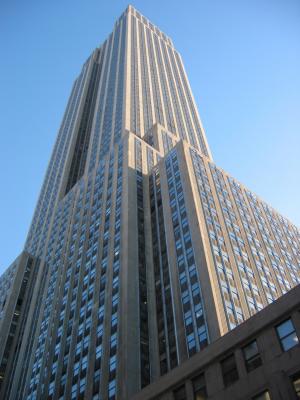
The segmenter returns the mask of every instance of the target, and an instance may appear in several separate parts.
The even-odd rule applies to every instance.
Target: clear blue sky
[[[229,172],[299,226],[300,222],[300,181],[300,4],[299,0],[184,0],[138,0],[131,3],[173,39],[176,48],[181,52],[215,161],[220,166]],[[28,1],[2,0],[0,11],[0,139],[0,173],[1,185],[0,208],[0,274],[22,250],[57,132],[73,82],[83,63],[93,49],[103,42],[112,29],[115,21],[129,3],[122,0],[101,0]]]

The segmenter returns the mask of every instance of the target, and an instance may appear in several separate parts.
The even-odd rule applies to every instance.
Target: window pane
[[[266,391],[254,397],[253,396],[253,400],[271,400],[270,396],[268,391]]]
[[[174,396],[174,400],[186,400],[186,396],[185,385],[182,386],[173,392]]]
[[[296,394],[299,399],[300,397],[300,372],[298,375],[293,378],[293,383]]]
[[[277,331],[280,338],[284,337],[294,331],[294,328],[291,320],[290,319],[277,326]]]
[[[246,360],[250,359],[251,358],[257,354],[258,354],[258,349],[256,340],[255,340],[243,348],[244,355]]]
[[[194,395],[194,400],[206,400],[207,398],[206,390],[205,392],[203,392],[197,391],[199,392],[195,392]]]
[[[262,362],[258,349],[256,340],[253,341],[243,348],[243,352],[247,371],[249,372],[255,369],[260,366]]]
[[[284,351],[288,350],[293,347],[297,345],[299,341],[295,331],[295,329],[291,320],[292,319],[288,319],[288,320],[282,323],[276,327],[277,333],[279,337],[282,347]]]
[[[205,378],[204,373],[200,375],[192,380],[193,385],[194,399],[195,400],[205,400],[207,399],[207,395]]]
[[[295,332],[285,338],[281,341],[283,349],[286,351],[295,346],[298,344],[298,338]]]
[[[233,353],[232,355],[228,357],[224,360],[221,363],[224,385],[228,386],[235,382],[239,378],[234,356]]]

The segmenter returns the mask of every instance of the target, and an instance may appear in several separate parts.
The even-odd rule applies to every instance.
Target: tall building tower
[[[186,360],[269,304],[300,282],[300,233],[297,228],[213,163],[211,155],[180,55],[169,38],[130,5],[116,23],[113,31],[108,38],[87,60],[74,84],[46,174],[21,261],[14,264],[14,270],[30,264],[30,284],[25,292],[30,302],[20,308],[23,323],[8,343],[18,349],[13,361],[0,359],[1,396],[6,399],[125,399],[129,399],[143,388]],[[7,315],[6,299],[21,286],[11,272],[0,278],[2,315]]]

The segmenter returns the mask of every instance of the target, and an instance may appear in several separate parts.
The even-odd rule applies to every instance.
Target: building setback
[[[109,37],[87,60],[74,84],[49,164],[26,242],[23,259],[0,278],[2,312],[1,337],[6,337],[13,317],[13,305],[5,308],[5,304],[12,301],[21,289],[13,275],[24,269],[24,257],[31,260],[30,285],[26,286],[27,306],[20,309],[21,323],[9,343],[15,343],[18,352],[0,353],[0,397],[14,400],[53,399],[90,399],[95,400],[130,399],[150,383],[175,377],[182,383],[187,375],[183,371],[206,354],[213,354],[218,342],[242,332],[246,341],[244,326],[254,320],[245,321],[300,283],[300,232],[296,227],[228,174],[214,164],[181,58],[169,38],[130,5],[117,21]],[[241,327],[220,339],[224,335],[243,323]],[[150,392],[146,387],[139,395]],[[239,345],[238,339],[231,346]]]

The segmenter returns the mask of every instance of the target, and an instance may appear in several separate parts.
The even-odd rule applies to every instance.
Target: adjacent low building
[[[295,400],[300,398],[300,285],[288,293],[216,341],[184,363],[154,383],[143,389],[138,395],[134,396],[131,400],[265,400]]]

